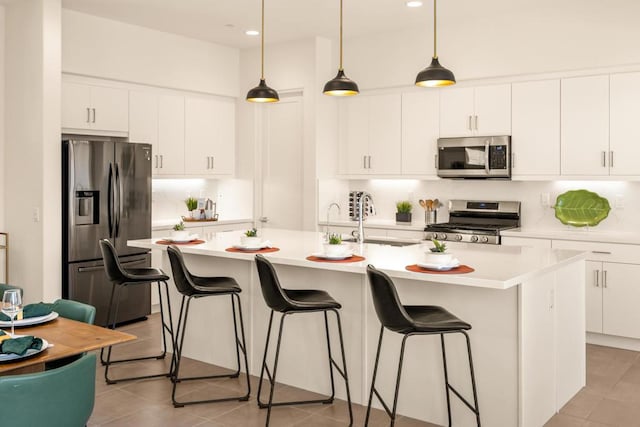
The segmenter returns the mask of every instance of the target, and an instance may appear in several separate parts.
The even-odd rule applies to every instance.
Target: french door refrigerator
[[[124,268],[150,267],[151,259],[149,249],[127,247],[127,240],[151,238],[151,145],[103,140],[62,140],[62,223],[63,262],[62,297],[93,305],[96,309],[95,323],[103,326],[107,324],[108,307],[112,286],[106,276],[98,241],[107,238],[114,244],[121,264]],[[118,323],[139,319],[149,314],[151,309],[150,286],[124,286],[119,292]]]

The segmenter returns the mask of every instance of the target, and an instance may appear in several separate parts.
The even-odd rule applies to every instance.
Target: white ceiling
[[[194,38],[240,48],[259,46],[259,37],[244,36],[245,29],[260,29],[260,0],[62,0],[63,7],[90,14]],[[532,19],[532,15],[555,20],[578,18],[583,9],[593,13],[593,9],[619,10],[624,14],[627,6],[637,9],[638,0],[441,0],[438,4],[438,26],[446,26],[450,21],[476,19],[490,23],[493,18],[498,22]],[[266,44],[315,36],[321,36],[336,39],[338,34],[339,0],[265,0],[266,16]],[[432,0],[424,0],[424,6],[416,9],[407,8],[404,0],[344,0],[344,30],[345,38],[423,25],[432,28]]]

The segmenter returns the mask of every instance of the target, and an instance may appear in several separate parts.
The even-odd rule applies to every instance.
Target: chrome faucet
[[[358,229],[353,233],[355,238],[358,243],[364,243],[364,229],[363,224],[364,216],[365,212],[364,205],[368,198],[369,203],[368,210],[367,214],[375,215],[375,209],[372,198],[370,194],[366,192],[362,192],[359,196],[357,200],[358,218]]]
[[[334,206],[338,209],[338,215],[340,215],[341,209],[339,205],[337,203],[333,202],[328,206],[327,210],[326,227],[325,234],[325,238],[328,242],[330,234],[329,229],[329,220],[331,208]]]

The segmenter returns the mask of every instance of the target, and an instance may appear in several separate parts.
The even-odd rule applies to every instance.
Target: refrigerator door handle
[[[107,211],[108,217],[109,237],[112,238],[114,237],[113,231],[114,225],[113,226],[114,218],[114,191],[113,170],[113,166],[110,162],[109,167],[108,187],[107,204],[108,202]]]
[[[116,202],[117,200],[117,207],[115,213],[115,228],[114,237],[119,237],[119,232],[122,213],[123,209],[122,200],[122,192],[123,192],[121,179],[120,178],[120,174],[119,167],[118,163],[115,163],[115,183],[117,191]]]

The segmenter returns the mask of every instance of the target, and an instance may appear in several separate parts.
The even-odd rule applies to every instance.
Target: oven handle
[[[490,174],[489,155],[490,142],[488,138],[485,142],[485,171],[488,176]]]

